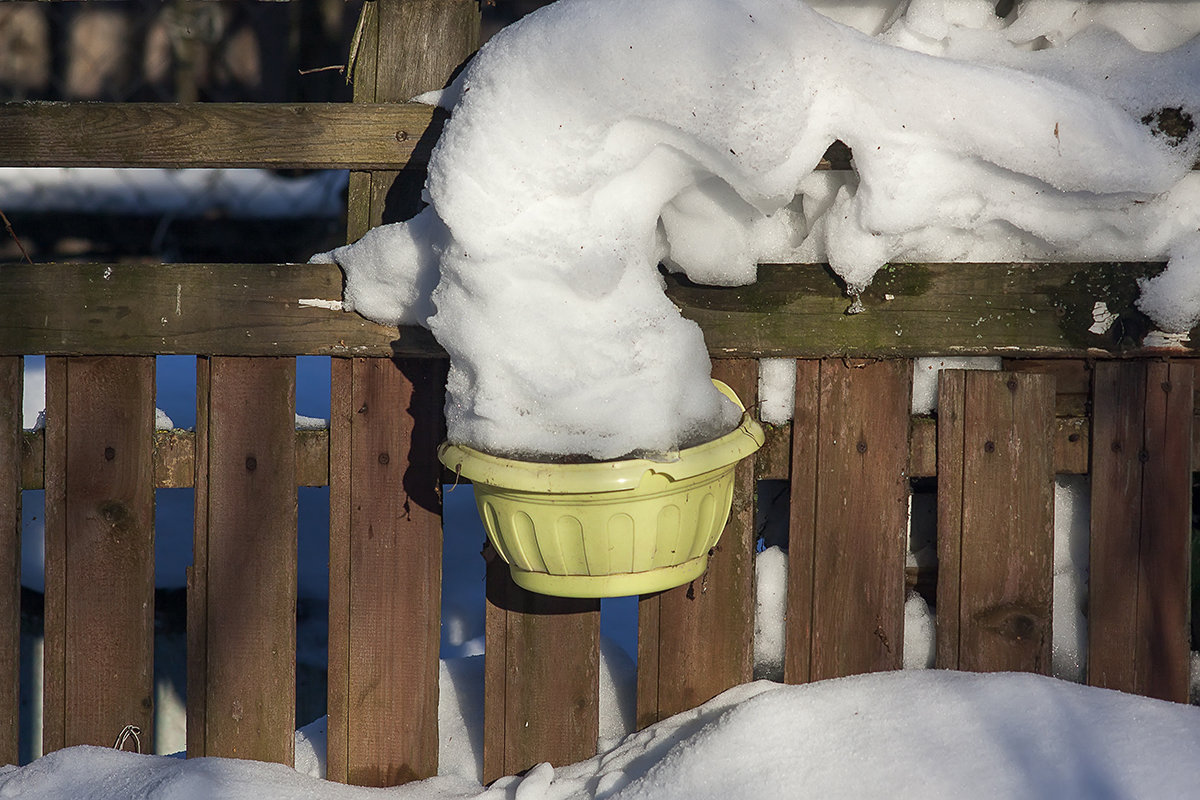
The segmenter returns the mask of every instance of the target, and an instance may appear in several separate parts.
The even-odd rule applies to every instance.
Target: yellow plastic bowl
[[[477,507],[488,537],[510,569],[514,582],[530,591],[564,597],[603,597],[650,593],[690,582],[705,571],[709,553],[723,531],[731,506],[736,462],[756,451],[765,440],[762,429],[727,385],[714,380],[717,387],[744,410],[740,426],[720,438],[680,451],[678,460],[667,463],[638,459],[579,464],[532,462],[501,458],[460,445],[442,443],[438,458],[451,470],[473,481]]]

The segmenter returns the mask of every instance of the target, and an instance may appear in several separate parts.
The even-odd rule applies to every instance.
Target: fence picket
[[[641,727],[694,707],[730,688],[752,679],[753,659],[755,491],[755,464],[753,456],[742,461],[736,469],[733,507],[720,540],[710,556],[707,572],[692,583],[640,598],[639,607],[637,724]],[[729,385],[752,410],[757,400],[757,361],[743,359],[718,359],[713,362],[713,376]]]
[[[194,563],[189,577],[188,754],[245,758],[293,764],[295,709],[297,495],[295,476],[294,419],[295,359],[216,357],[198,360],[196,517]]]
[[[22,416],[23,361],[21,357],[0,357],[0,764],[18,764],[20,613]]]
[[[431,776],[437,772],[438,651],[440,640],[441,525],[440,468],[435,452],[443,430],[441,414],[445,376],[444,362],[369,358],[336,360],[341,396],[334,396],[334,441],[338,443],[332,520],[329,691],[329,756],[333,778],[360,785],[386,786]]]
[[[329,477],[331,502],[328,775],[332,780],[383,787],[437,774],[441,553],[440,467],[435,452],[444,430],[443,410],[446,363],[430,359],[334,359]],[[408,3],[397,0],[381,0],[362,10],[366,21],[354,71],[355,103],[402,102],[423,91],[442,87],[455,67],[478,46],[478,8],[471,2]],[[372,226],[407,218],[419,209],[423,175],[391,171],[351,172],[349,188],[348,240],[357,240]],[[413,130],[427,151],[438,133]]]
[[[1053,548],[1054,430],[1055,381],[1052,374],[955,371],[943,371],[939,377],[938,439],[938,539],[939,557],[937,666],[978,671],[1015,670],[1047,673],[1050,669]]]
[[[904,547],[907,516],[909,439],[912,364],[905,360],[866,362],[823,360],[818,365],[798,364],[796,420],[793,427],[793,484],[789,560],[789,616],[785,681],[798,682],[901,667],[903,655]]]
[[[154,582],[153,485],[154,359],[138,357],[47,358],[47,398],[45,563],[46,567],[43,749],[49,751],[78,744],[111,746],[125,725],[134,724],[151,737],[153,725],[153,689],[152,685]]]
[[[515,774],[546,760],[555,765],[570,764],[596,755],[599,726],[598,706],[600,605],[598,600],[551,597],[527,591],[513,583],[507,566],[497,558],[489,558],[487,578],[483,775],[485,784],[505,775]]]
[[[1185,362],[1102,362],[1096,365],[1094,385],[1088,683],[1180,702],[1188,701],[1188,621],[1192,474],[1191,447],[1194,395],[1193,365]]]

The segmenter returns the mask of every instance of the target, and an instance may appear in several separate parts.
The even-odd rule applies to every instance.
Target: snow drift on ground
[[[557,767],[542,763],[523,775],[503,778],[488,789],[459,777],[442,777],[382,791],[324,783],[279,765],[210,758],[185,761],[81,746],[53,753],[26,767],[0,772],[0,797],[153,800],[361,800],[384,797],[400,800],[445,800],[474,797],[521,800],[615,799],[712,800],[818,797],[830,800],[888,797],[955,800],[975,796],[1019,800],[1178,798],[1195,796],[1200,779],[1200,709],[1024,674],[978,674],[935,671],[878,673],[791,687],[762,681],[734,688],[701,707],[664,720],[585,762]]]
[[[450,439],[494,452],[523,455],[576,454],[612,459],[634,451],[669,452],[732,428],[737,416],[708,383],[709,362],[699,328],[683,319],[661,290],[660,262],[698,282],[725,285],[752,283],[761,260],[828,261],[854,293],[885,263],[897,259],[1168,258],[1173,265],[1147,287],[1141,306],[1164,327],[1186,331],[1200,318],[1200,289],[1194,289],[1200,187],[1189,173],[1200,149],[1200,40],[1161,53],[1143,52],[1116,32],[1064,18],[1061,4],[1033,3],[1000,20],[992,2],[915,2],[875,39],[831,21],[797,0],[564,0],[540,10],[495,36],[439,100],[452,114],[430,160],[426,209],[412,221],[374,230],[362,242],[321,255],[346,268],[349,306],[382,322],[427,324],[451,356],[447,414]],[[839,138],[854,150],[853,173],[813,172],[829,144]]]

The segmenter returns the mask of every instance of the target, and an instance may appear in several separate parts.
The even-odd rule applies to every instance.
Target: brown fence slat
[[[791,465],[788,570],[784,678],[787,683],[805,683],[812,680],[811,660],[812,623],[815,573],[813,559],[815,546],[818,473],[818,443],[820,404],[820,360],[798,360],[790,454]]]
[[[20,608],[20,576],[22,405],[23,363],[20,357],[0,357],[0,764],[18,764]]]
[[[1067,264],[913,264],[897,266],[877,278],[870,291],[882,286],[894,292],[894,300],[865,297],[870,313],[847,315],[843,287],[818,265],[763,265],[752,288],[698,287],[667,275],[667,294],[702,330],[713,358],[764,356],[819,357],[831,356],[912,357],[953,350],[968,355],[1084,357],[1149,354],[1131,334],[1145,323],[1132,303],[1139,278],[1157,273],[1162,265],[1145,263]],[[342,274],[335,265],[141,264],[10,264],[0,271],[0,295],[8,300],[0,326],[0,355],[148,354],[413,356],[444,357],[444,352],[423,327],[389,328],[327,306],[342,299]],[[1094,297],[1087,287],[1102,283],[1130,301],[1116,310],[1130,318],[1104,335],[1088,333]],[[359,190],[363,172],[351,175],[351,210],[371,201],[376,211],[363,206],[364,221],[397,204],[387,189]],[[367,229],[354,210],[350,232],[354,239]],[[1181,346],[1181,354],[1192,352],[1200,336]]]
[[[943,371],[939,377],[938,505],[938,666],[978,671],[1017,670],[1046,673],[1050,670],[1054,483],[1053,448],[1054,412],[1054,377],[1050,374]]]
[[[640,727],[701,704],[729,688],[751,680],[753,667],[755,469],[753,456],[737,466],[732,510],[721,538],[711,554],[706,574],[686,585],[642,597],[639,602],[638,673],[637,721]],[[749,409],[757,400],[757,362],[750,360],[715,360],[712,376],[727,383]]]
[[[78,744],[111,746],[125,725],[137,725],[148,738],[153,736],[153,689],[152,685],[154,582],[152,433],[154,416],[154,360],[146,358],[47,359],[47,377],[45,679],[43,747],[47,751]]]
[[[816,425],[815,446],[811,431],[794,438],[794,470],[805,477],[799,488],[793,488],[790,545],[789,595],[797,593],[788,610],[797,610],[798,620],[789,619],[785,679],[791,683],[901,667],[903,654],[904,559],[908,493],[909,428],[912,366],[908,361],[853,362],[842,360],[821,361],[813,386],[813,369],[798,370],[797,419]],[[811,597],[811,617],[795,607]]]
[[[189,672],[189,733],[198,714],[203,721],[203,737],[197,742],[189,738],[189,754],[246,758],[289,764],[293,762],[295,709],[297,495],[295,477],[294,420],[295,359],[214,358],[198,369],[198,392],[207,399],[198,402],[197,436],[204,439],[205,460],[197,463],[197,518],[195,554],[189,604],[204,602],[188,625],[206,623],[205,631],[189,630],[189,643],[202,635],[204,662],[193,664]]]
[[[526,591],[512,582],[507,565],[495,557],[489,561],[487,583],[483,764],[483,781],[487,783],[505,775],[515,774],[544,761],[560,766],[595,756],[599,729],[599,650],[600,600],[551,597]]]
[[[437,774],[438,651],[440,640],[441,523],[440,468],[435,449],[442,437],[444,363],[425,360],[399,362],[375,358],[346,360],[337,367],[340,380],[349,365],[350,403],[338,402],[335,435],[348,438],[348,449],[337,452],[337,523],[331,543],[330,702],[330,757],[337,779],[360,785],[388,786]]]
[[[1093,428],[1088,683],[1185,703],[1188,699],[1189,679],[1188,621],[1192,475],[1191,450],[1194,380],[1191,363],[1175,362],[1101,362],[1096,365]]]
[[[310,103],[306,104],[244,103],[38,103],[0,104],[0,163],[10,166],[119,167],[257,167],[323,169],[390,169],[423,167],[446,117],[429,106],[413,103]]]
[[[328,776],[332,779],[357,784],[383,786],[429,777],[437,773],[441,555],[441,468],[435,450],[442,437],[446,362],[407,358],[334,359],[330,445],[331,529],[329,723]],[[441,85],[478,44],[478,8],[473,2],[408,3],[397,0],[379,0],[362,10],[367,20],[354,69],[354,105],[403,100]],[[398,171],[392,163],[383,172],[352,171],[349,188],[348,240],[357,240],[372,226],[409,217],[420,207],[421,176]],[[441,355],[427,334],[384,329],[390,339],[387,349],[365,347],[361,355]],[[438,131],[430,129],[417,146],[425,153],[431,148]]]
[[[354,413],[352,394],[353,359],[334,357],[331,361],[331,393],[329,455],[329,484],[330,520],[327,686],[327,711],[326,776],[328,780],[346,783],[349,779],[349,692],[351,621],[350,617],[351,499],[352,420]]]

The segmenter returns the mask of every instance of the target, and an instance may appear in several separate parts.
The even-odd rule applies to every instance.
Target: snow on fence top
[[[634,451],[667,452],[733,427],[734,410],[711,388],[703,337],[663,295],[659,261],[699,282],[731,286],[754,281],[759,261],[828,261],[855,294],[890,260],[1171,259],[1166,273],[1145,285],[1141,307],[1165,329],[1186,331],[1200,319],[1200,279],[1194,268],[1200,244],[1200,183],[1190,171],[1200,149],[1200,39],[1163,52],[1144,52],[1104,27],[1069,28],[1049,4],[1022,4],[1020,13],[1000,20],[989,3],[916,3],[874,39],[834,22],[795,0],[561,0],[497,35],[439,100],[452,114],[430,160],[426,210],[410,222],[374,230],[358,243],[326,254],[347,270],[349,305],[379,322],[426,324],[451,356],[447,412],[450,439],[494,452],[615,457]],[[854,152],[853,174],[814,173],[827,146],[839,138]]]

